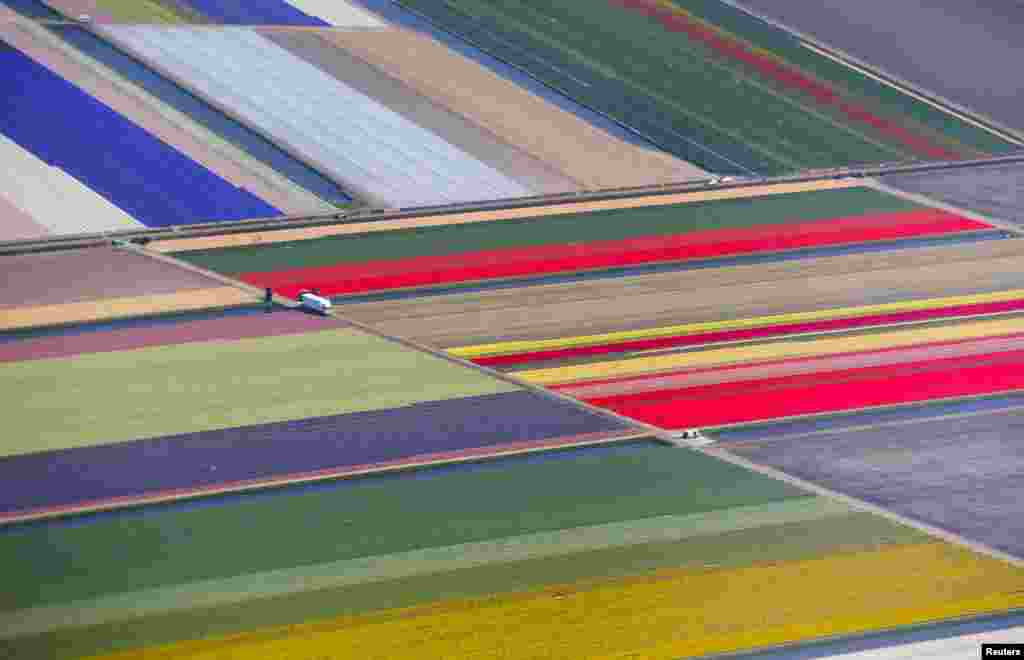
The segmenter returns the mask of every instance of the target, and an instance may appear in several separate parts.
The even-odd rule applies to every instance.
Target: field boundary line
[[[957,396],[932,398],[913,401],[879,405],[833,411],[784,416],[767,419],[749,421],[702,427],[713,434],[716,431],[723,430],[742,429],[748,427],[766,426],[774,424],[815,419],[825,420],[840,416],[900,409],[948,403],[967,402],[987,398],[1008,396],[1024,394],[1024,388],[1012,388],[1004,390]]]
[[[910,201],[929,206],[988,224],[995,228],[1004,230],[1016,236],[1024,236],[1024,229],[1008,221],[991,217],[980,213],[959,207],[918,193],[908,192],[888,184],[876,178],[869,178],[862,180],[865,186],[881,192],[890,194]]]
[[[436,349],[414,341],[384,333],[369,325],[341,315],[335,310],[331,310],[330,316],[370,335],[444,360],[478,372],[540,395],[548,399],[570,404],[579,409],[583,409],[606,418],[610,418],[626,425],[625,434],[631,429],[641,430],[646,435],[653,436],[660,440],[668,441],[669,437],[665,430],[649,425],[595,406],[590,405],[535,384],[529,383],[510,375],[450,354],[442,349]],[[209,276],[247,291],[257,291],[263,294],[264,290],[180,260],[172,256],[137,246],[131,245],[126,248],[164,262],[182,267],[197,273]],[[274,293],[271,300],[285,307],[292,308],[298,307],[298,303],[291,299]]]
[[[986,131],[999,138],[1018,146],[1024,146],[1024,142],[1009,134],[974,119],[968,115],[949,107],[944,106],[907,87],[900,86],[894,82],[874,73],[868,69],[866,64],[855,63],[852,56],[844,56],[805,40],[801,40],[801,46],[819,55],[844,66],[859,74],[881,83],[966,123]]]
[[[354,220],[320,227],[283,228],[264,236],[256,236],[254,240],[239,241],[239,246],[244,247],[352,234],[361,235],[378,232],[397,231],[511,220],[538,221],[550,217],[585,213],[688,204],[828,191],[865,187],[861,181],[840,179],[809,182],[784,182],[740,188],[693,190],[664,194],[640,194],[633,196],[604,199],[587,199],[580,193],[572,193],[579,198],[545,204],[423,215],[367,221]],[[230,237],[240,234],[230,234],[177,239],[165,239],[156,241],[152,249],[163,252],[184,252],[230,246]],[[213,244],[204,248],[203,243]]]
[[[1024,297],[1024,289],[1005,290],[955,296],[933,297],[860,306],[843,307],[721,321],[698,322],[643,329],[543,340],[528,340],[461,346],[449,350],[460,356],[480,357],[584,346],[598,346],[609,343],[680,336],[687,336],[713,332],[768,327],[796,323],[860,318],[878,315],[927,310],[940,310],[947,307],[1013,301]]]
[[[393,4],[423,20],[436,30],[447,34],[459,41],[468,44],[505,65],[515,69],[538,84],[549,89],[573,103],[615,124],[646,142],[672,156],[701,169],[705,168],[670,151],[666,146],[643,131],[588,103],[584,103],[571,94],[552,83],[546,81],[527,69],[510,61],[500,53],[496,53],[493,48],[486,48],[470,37],[440,23],[433,18],[409,6],[400,0],[392,0]],[[752,175],[760,175],[757,171],[714,150],[703,143],[681,134],[668,127],[659,127],[679,137],[695,147]],[[591,84],[581,80],[567,72],[563,73],[587,88]],[[560,69],[548,62],[535,58],[551,69],[563,74]]]
[[[517,446],[524,443],[512,443],[481,448],[477,451],[443,452],[443,456],[422,455],[383,463],[324,469],[310,472],[296,473],[239,481],[215,483],[200,487],[158,491],[147,494],[87,501],[81,503],[41,509],[19,510],[0,514],[0,527],[35,521],[61,518],[195,500],[204,498],[279,489],[295,486],[428,469],[448,465],[484,463],[503,458],[638,441],[651,438],[647,432],[619,433],[608,431],[582,436],[560,436],[571,439],[559,443],[540,441],[530,446]]]
[[[926,417],[885,421],[881,421],[871,424],[863,424],[836,428],[818,429],[802,432],[776,435],[772,435],[763,439],[748,440],[718,441],[715,446],[727,449],[751,445],[759,445],[763,443],[821,435],[837,434],[851,432],[862,431],[936,421],[964,419],[987,415],[1004,414],[1010,412],[1024,412],[1024,403],[990,410],[982,410],[943,414]],[[966,401],[974,400],[994,396],[989,394],[961,398]],[[926,401],[903,405],[908,408],[921,407],[921,403],[927,404],[931,401]],[[854,415],[872,410],[871,408],[852,412]],[[935,401],[944,402],[940,399]]]
[[[288,229],[305,229],[359,223],[373,223],[399,219],[419,219],[452,214],[548,207],[581,202],[600,202],[649,196],[654,197],[687,193],[711,193],[736,189],[743,190],[787,184],[844,182],[852,186],[860,185],[855,180],[891,174],[910,174],[1024,163],[1024,149],[1008,155],[957,161],[926,161],[881,163],[857,167],[821,169],[773,177],[739,179],[734,181],[711,180],[688,180],[675,183],[600,189],[586,192],[552,194],[494,200],[480,200],[456,204],[399,208],[374,208],[353,206],[333,213],[288,215],[278,217],[206,222],[160,228],[146,228],[64,235],[45,238],[0,241],[0,254],[18,254],[107,245],[112,240],[130,241],[141,245],[152,242],[280,231]]]
[[[877,81],[919,100],[932,99],[929,105],[959,119],[957,112],[970,117],[976,122],[987,125],[986,130],[1005,140],[1007,138],[992,129],[1015,137],[1011,142],[1024,147],[1024,135],[1017,131],[1001,124],[982,113],[966,107],[940,95],[936,94],[881,68],[868,63],[811,35],[749,8],[734,0],[719,0],[723,3],[735,9],[797,38],[803,44],[810,45],[835,56],[839,63],[863,75],[869,71]],[[851,63],[863,69],[863,72],[850,65]]]

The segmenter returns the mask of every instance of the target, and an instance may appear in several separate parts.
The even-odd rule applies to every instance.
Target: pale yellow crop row
[[[863,183],[855,179],[845,179],[773,184],[659,195],[642,195],[619,199],[551,204],[547,206],[523,207],[486,211],[479,211],[370,222],[351,222],[309,227],[155,241],[148,247],[161,252],[179,252],[230,247],[259,245],[340,235],[360,234],[391,230],[454,225],[512,219],[532,220],[549,216],[573,214],[613,209],[634,208],[795,193],[861,187]]]
[[[218,640],[194,641],[104,657],[122,660],[141,657],[180,660],[359,658],[363,660],[409,658],[604,658],[641,657],[656,660],[726,652],[831,635],[846,634],[987,612],[1004,611],[1024,606],[1024,570],[938,541],[814,559],[723,570],[711,568],[665,570],[642,577],[589,585],[554,587],[526,594],[499,596],[479,601],[456,601],[238,635]]]
[[[460,347],[448,349],[450,353],[467,359],[495,355],[502,355],[615,343],[635,340],[688,335],[827,320],[936,309],[956,306],[1002,302],[1024,298],[1024,290],[1016,289],[978,294],[922,299],[881,304],[820,310],[740,319],[685,324],[599,334],[526,341],[513,341]]]
[[[545,385],[629,376],[675,370],[706,368],[737,364],[747,364],[911,346],[932,343],[1000,336],[1024,332],[1024,318],[1012,318],[959,323],[945,326],[919,328],[907,328],[872,334],[846,337],[823,337],[762,344],[727,347],[696,352],[654,355],[571,366],[516,372],[516,376],[533,383]]]

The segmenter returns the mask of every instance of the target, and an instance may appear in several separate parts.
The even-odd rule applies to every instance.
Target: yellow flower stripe
[[[678,6],[670,0],[656,0],[656,4],[697,24],[705,30],[738,43],[751,52],[758,55],[772,60],[777,63],[792,67],[789,62],[774,52],[758,46],[734,33],[707,21],[685,9]]]
[[[565,586],[483,600],[461,600],[236,635],[221,639],[192,641],[100,657],[122,660],[145,657],[166,660],[358,658],[362,660],[410,658],[592,658],[641,657],[656,660],[734,651],[839,634],[848,634],[976,614],[1006,611],[1024,606],[1024,569],[941,542],[927,542],[815,559],[726,570],[711,568],[671,569],[625,580]]]
[[[662,371],[712,367],[741,363],[751,363],[838,354],[910,346],[929,343],[999,336],[1024,332],[1024,318],[1004,319],[958,323],[936,327],[906,328],[873,334],[842,337],[821,337],[761,344],[729,347],[693,352],[654,355],[571,366],[515,372],[516,377],[538,384],[551,384],[636,375]]]
[[[855,318],[871,315],[935,309],[962,305],[1001,302],[1024,298],[1024,288],[1005,291],[959,296],[933,298],[863,306],[840,308],[730,320],[684,324],[645,329],[531,341],[514,341],[453,348],[448,350],[451,354],[468,359],[479,357],[588,346],[635,340],[688,335],[703,333],[845,318]]]

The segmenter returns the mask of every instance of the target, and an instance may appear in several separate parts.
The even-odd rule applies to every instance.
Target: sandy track
[[[370,324],[381,331],[441,347],[590,334],[681,323],[714,321],[988,291],[1020,288],[1024,283],[1019,261],[1024,257],[1024,242],[1008,240],[967,245],[926,248],[656,274],[393,301],[341,305],[338,314]]]
[[[600,201],[555,204],[543,206],[463,213],[373,222],[358,222],[293,229],[157,241],[150,244],[150,249],[162,252],[172,252],[255,245],[310,239],[322,237],[434,226],[453,225],[509,219],[537,218],[595,211],[686,203],[860,187],[861,183],[854,180],[827,180],[821,181],[779,184],[682,193],[667,195],[651,195]]]
[[[132,252],[104,247],[2,257],[0,261],[0,280],[5,283],[0,289],[0,310],[6,308],[83,302],[97,299],[139,296],[146,294],[162,294],[191,289],[207,289],[220,284],[217,280],[182,267]]]
[[[555,167],[589,188],[675,182],[704,176],[704,172],[695,166],[655,150],[650,150],[621,142],[577,117],[543,100],[428,37],[402,29],[377,31],[338,31],[330,34],[334,41],[388,73],[402,80],[426,96],[459,113]]]
[[[4,330],[136,316],[173,311],[182,311],[231,306],[255,302],[256,297],[236,287],[215,287],[162,294],[116,298],[61,304],[32,306],[0,310],[0,330]]]

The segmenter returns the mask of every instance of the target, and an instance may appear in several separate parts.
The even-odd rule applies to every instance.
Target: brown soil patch
[[[84,322],[144,315],[175,311],[184,311],[208,308],[234,306],[254,302],[256,297],[236,287],[217,287],[153,295],[104,299],[62,304],[41,305],[0,310],[0,331],[31,327]]]
[[[572,114],[553,105],[424,35],[402,29],[370,31],[335,31],[325,34],[328,38],[388,74],[401,80],[425,96],[461,114],[502,138],[555,167],[590,189],[675,182],[704,176],[704,172],[695,166],[653,149],[649,150],[620,141]]]
[[[409,299],[342,305],[338,315],[369,325],[382,332],[442,348],[514,340],[531,340],[751,317],[991,291],[1024,288],[1024,275],[1019,266],[1024,246],[1016,241],[993,241],[973,244],[818,258],[764,264],[681,271]]]
[[[668,195],[652,195],[592,202],[562,203],[543,206],[463,213],[372,222],[359,222],[263,232],[167,240],[151,243],[149,248],[161,252],[172,252],[265,244],[317,238],[329,236],[434,226],[462,224],[497,220],[531,218],[605,210],[676,204],[857,187],[865,185],[858,180],[826,180],[820,181],[767,185],[728,189],[691,192]]]
[[[101,247],[0,257],[0,280],[5,284],[0,289],[0,309],[9,308],[70,303],[102,299],[167,293],[190,289],[205,289],[221,284],[209,277],[171,263],[128,251],[107,247]]]

